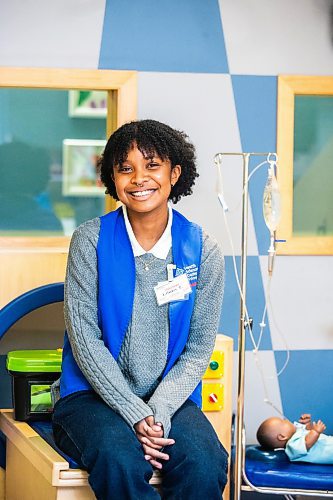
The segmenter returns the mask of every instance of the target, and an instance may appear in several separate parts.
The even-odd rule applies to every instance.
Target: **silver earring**
[[[175,185],[171,183],[171,188],[175,187],[173,186]]]

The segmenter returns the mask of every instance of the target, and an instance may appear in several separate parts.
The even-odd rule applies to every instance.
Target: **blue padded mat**
[[[333,465],[324,465],[296,462],[290,462],[287,456],[283,450],[271,451],[267,451],[258,446],[249,446],[246,450],[245,472],[249,480],[254,486],[261,487],[268,487],[284,489],[325,490],[333,491]]]
[[[70,457],[60,450],[55,443],[52,428],[52,423],[49,421],[41,421],[37,422],[29,422],[29,425],[54,449],[69,463],[69,467],[73,469],[81,469],[82,467],[78,464]]]

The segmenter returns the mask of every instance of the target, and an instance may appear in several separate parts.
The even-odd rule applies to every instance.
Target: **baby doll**
[[[263,448],[268,449],[284,448],[288,458],[292,461],[298,461],[322,464],[333,464],[333,437],[323,434],[326,428],[325,424],[320,420],[312,423],[310,414],[302,414],[298,422],[291,423],[291,421],[277,417],[271,417],[262,422],[257,431],[257,440]]]

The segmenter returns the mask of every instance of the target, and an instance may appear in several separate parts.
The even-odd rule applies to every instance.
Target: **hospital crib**
[[[13,410],[9,409],[0,410],[0,429],[6,437],[6,450],[5,499],[10,500],[93,500],[95,497],[88,483],[88,473],[80,468],[72,459],[60,451],[54,443],[51,422],[35,422],[31,423],[14,421]],[[205,374],[203,385],[203,410],[213,425],[219,438],[229,453],[231,446],[231,390],[233,347],[232,339],[223,335],[218,335],[216,341],[215,348],[208,368]],[[16,321],[33,310],[51,303],[63,301],[63,283],[57,283],[43,286],[25,293],[0,310],[0,339]],[[161,474],[155,471],[150,483],[159,490],[162,480]],[[223,496],[225,500],[229,499],[229,482]]]

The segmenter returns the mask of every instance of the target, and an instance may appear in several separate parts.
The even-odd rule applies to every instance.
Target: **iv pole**
[[[246,289],[247,267],[247,251],[248,229],[248,190],[249,168],[249,161],[251,156],[267,156],[271,153],[217,153],[214,158],[216,164],[220,163],[223,156],[243,156],[243,176],[242,207],[241,232],[241,292],[240,313],[238,343],[238,376],[237,399],[236,422],[236,437],[235,441],[236,449],[234,473],[234,500],[240,500],[243,468],[245,460],[245,444],[244,421],[244,389],[245,367],[245,350],[246,330],[249,326],[246,317],[245,308],[246,310]]]

